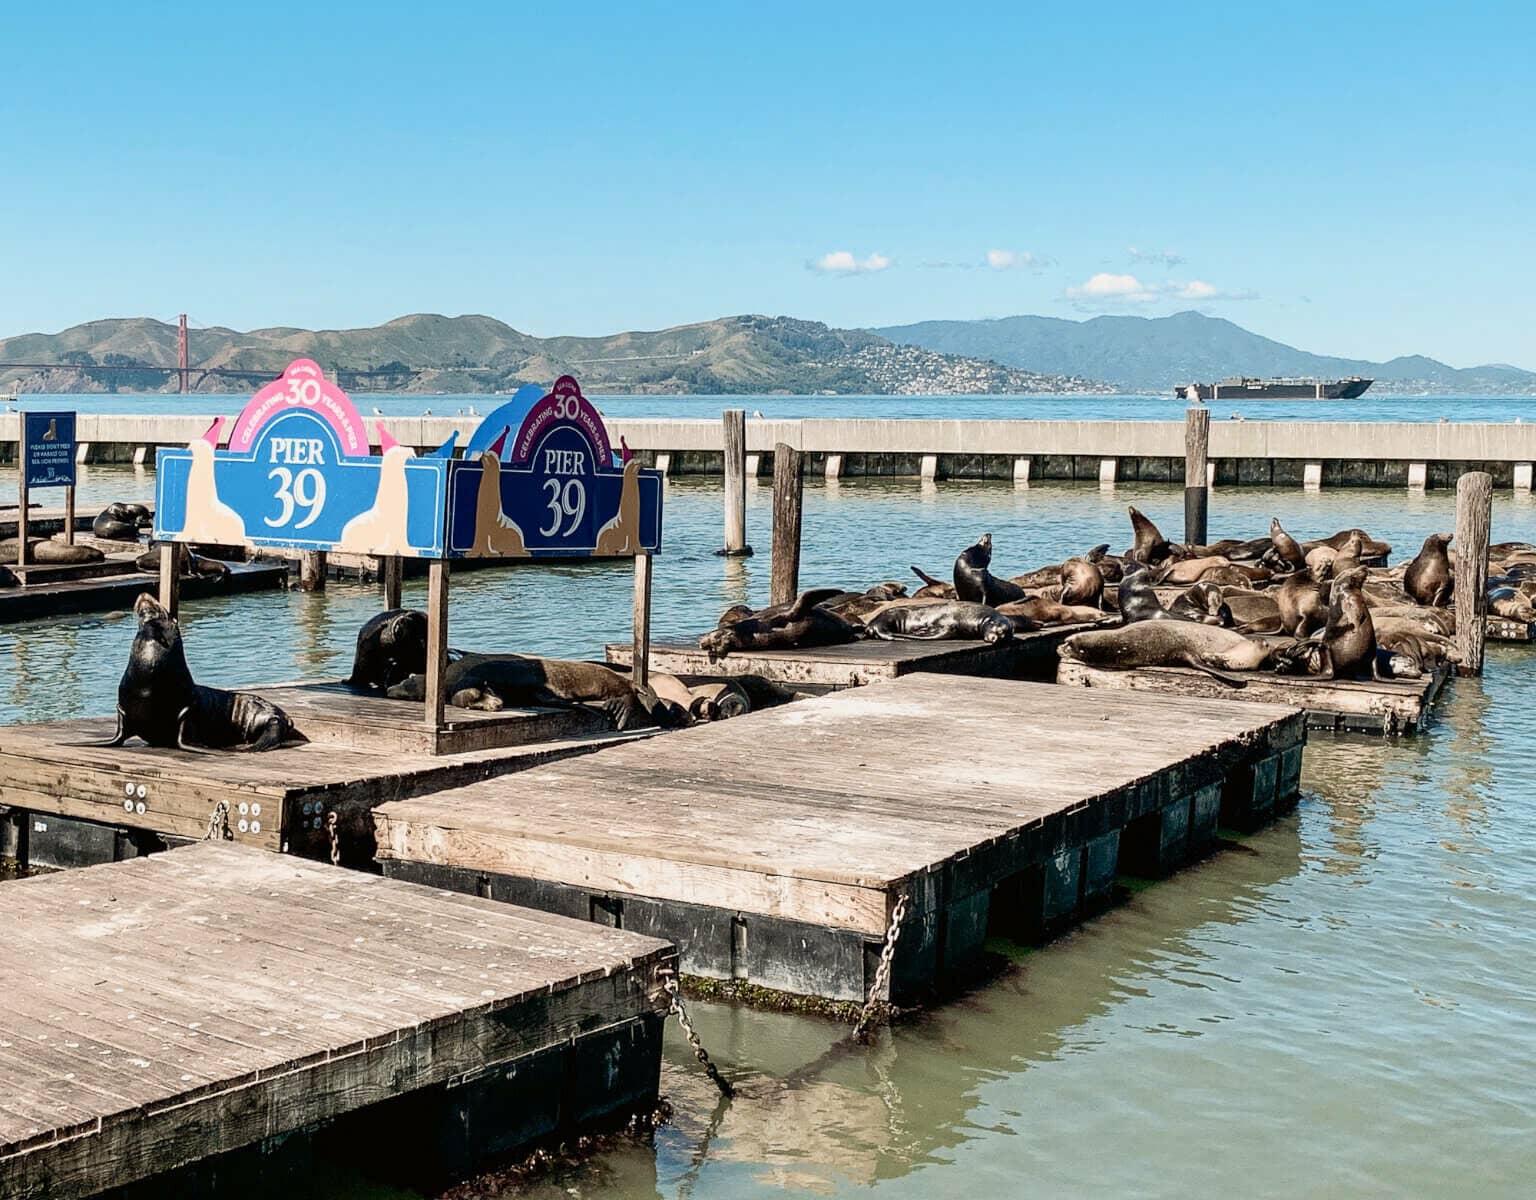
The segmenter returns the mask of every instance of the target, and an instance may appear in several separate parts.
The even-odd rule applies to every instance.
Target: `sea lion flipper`
[[[122,746],[126,741],[128,735],[125,729],[125,718],[121,703],[116,707],[116,731],[110,740],[79,743],[74,744],[84,747],[107,748]]]
[[[916,576],[922,580],[925,585],[939,587],[947,586],[944,582],[932,576],[918,567],[914,565],[909,568]]]
[[[821,588],[810,590],[800,594],[785,615],[785,620],[794,620],[802,617],[811,610],[827,600],[843,595],[843,590],[839,588]]]
[[[1247,686],[1248,680],[1234,673],[1225,671],[1212,667],[1192,652],[1184,656],[1184,661],[1187,665],[1204,673],[1231,687],[1238,688],[1243,688]]]
[[[177,747],[186,752],[199,755],[205,755],[209,752],[203,748],[189,744],[186,740],[186,721],[193,708],[189,705],[181,710],[177,715],[176,728],[176,739]]]

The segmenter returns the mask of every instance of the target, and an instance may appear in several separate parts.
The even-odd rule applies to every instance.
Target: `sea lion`
[[[1397,622],[1414,631],[1423,630],[1442,637],[1453,637],[1455,632],[1455,615],[1453,610],[1445,608],[1429,608],[1413,605],[1395,607],[1372,608],[1372,619],[1378,630]]]
[[[1013,620],[1015,632],[1028,632],[1029,628],[1020,624],[1021,619],[1036,628],[1047,625],[1091,622],[1095,623],[1107,620],[1107,614],[1094,606],[1068,605],[1041,595],[999,605],[997,611]]]
[[[1163,536],[1156,525],[1134,506],[1128,506],[1128,511],[1133,527],[1133,547],[1121,557],[1151,566],[1159,564],[1172,555],[1171,545]]]
[[[857,640],[860,635],[860,627],[818,606],[820,601],[828,598],[827,590],[804,592],[789,607],[775,606],[701,636],[700,645],[713,658],[724,656],[735,650],[791,649],[841,644]]]
[[[1225,602],[1220,588],[1214,584],[1202,582],[1193,585],[1166,607],[1171,616],[1229,628],[1235,624],[1233,612]]]
[[[138,541],[140,526],[148,522],[148,510],[142,505],[113,502],[93,519],[92,532],[94,536],[105,540],[126,541]]]
[[[752,616],[755,611],[750,605],[740,603],[731,606],[723,612],[717,622],[717,628],[722,628],[748,618]]]
[[[1454,535],[1448,534],[1431,534],[1425,540],[1417,556],[1408,564],[1403,577],[1403,587],[1408,596],[1421,606],[1439,607],[1448,603],[1453,595],[1454,577],[1446,547]]]
[[[1503,618],[1528,623],[1536,620],[1536,608],[1532,604],[1530,598],[1509,587],[1490,589],[1487,595],[1489,611],[1494,615]]]
[[[1178,585],[1195,583],[1204,577],[1206,572],[1233,566],[1230,560],[1224,557],[1197,557],[1179,560],[1167,566],[1156,579],[1159,584]]]
[[[912,594],[912,598],[932,598],[951,599],[955,598],[955,590],[952,583],[947,583],[932,576],[916,566],[909,567],[923,582],[923,586]]]
[[[425,672],[427,651],[427,615],[419,610],[394,609],[382,612],[366,621],[358,633],[352,671],[344,682],[351,687],[369,690],[385,690],[414,674]]]
[[[98,548],[81,544],[68,544],[50,539],[42,540],[27,538],[27,557],[29,565],[79,564],[105,561],[105,554]],[[17,564],[18,539],[13,537],[0,540],[0,564]]]
[[[1449,640],[1424,631],[1412,632],[1397,630],[1386,630],[1378,627],[1376,631],[1378,646],[1391,651],[1410,655],[1424,666],[1433,669],[1445,664],[1453,665],[1462,661],[1461,655]]]
[[[1258,670],[1270,661],[1268,646],[1230,630],[1194,622],[1174,621],[1143,621],[1113,629],[1081,632],[1070,636],[1058,649],[1059,657],[1107,669],[1119,670],[1158,666],[1190,666],[1231,684],[1242,685],[1245,681],[1233,679],[1222,672]]]
[[[867,621],[865,627],[872,636],[887,640],[902,638],[929,640],[982,640],[992,645],[1013,637],[1014,626],[1008,617],[989,606],[967,601],[950,601],[925,604],[891,606]]]
[[[1314,548],[1325,547],[1336,550],[1342,549],[1352,536],[1357,536],[1362,542],[1358,557],[1365,559],[1383,559],[1391,553],[1391,544],[1372,538],[1368,532],[1357,527],[1352,527],[1337,532],[1326,539],[1316,539],[1302,543],[1301,548],[1304,553],[1310,553]]]
[[[132,608],[138,623],[127,666],[118,686],[117,731],[103,746],[118,746],[135,736],[151,746],[188,749],[194,746],[260,751],[274,748],[286,741],[303,740],[283,709],[252,693],[229,691],[196,684],[187,665],[178,621],[149,594],[141,594]]]
[[[1327,624],[1330,584],[1319,581],[1317,573],[1313,569],[1303,566],[1285,579],[1273,593],[1280,615],[1280,628],[1290,636],[1304,638]]]
[[[1375,673],[1377,645],[1371,613],[1361,593],[1361,587],[1366,575],[1366,568],[1358,567],[1334,579],[1331,589],[1327,624],[1321,637],[1328,653],[1328,675],[1335,679],[1371,678]]]
[[[1072,557],[1061,564],[1061,587],[1059,598],[1061,604],[1069,606],[1086,606],[1098,609],[1102,607],[1105,580],[1100,566],[1082,557]]]
[[[1121,615],[1123,624],[1127,625],[1148,620],[1182,620],[1165,609],[1157,595],[1149,572],[1144,566],[1125,574],[1117,589],[1117,606]]]
[[[191,547],[185,544],[177,544],[178,573],[182,576],[217,577],[228,577],[231,573],[228,564],[220,560],[207,558],[193,553]],[[158,575],[161,567],[161,548],[164,543],[152,541],[147,550],[135,559],[135,569],[141,572]]]
[[[688,711],[692,719],[700,721],[715,721],[729,719],[750,713],[752,705],[746,689],[733,678],[700,684],[690,689],[691,701]]]
[[[1121,559],[1108,553],[1109,543],[1104,543],[1094,547],[1082,557],[1099,568],[1105,583],[1116,583],[1123,577],[1123,563]],[[1016,578],[1013,582],[1021,582]]]
[[[1284,530],[1278,517],[1272,517],[1270,531],[1270,541],[1274,555],[1294,570],[1299,570],[1306,566],[1306,556],[1300,545],[1289,533]]]
[[[1024,590],[1057,586],[1061,584],[1063,575],[1063,565],[1051,564],[1011,577],[1009,581]]]
[[[455,706],[496,711],[504,707],[569,707],[592,702],[603,708],[618,731],[649,723],[658,723],[668,713],[653,690],[634,688],[631,680],[608,667],[594,663],[509,654],[466,653],[448,665],[443,682],[444,692]],[[413,674],[385,691],[389,699],[420,700],[425,699],[425,675]]]
[[[956,598],[963,602],[978,603],[991,607],[1025,597],[1023,588],[1009,580],[999,578],[991,574],[989,567],[992,556],[992,538],[990,533],[984,533],[974,544],[961,552],[954,563],[953,578]]]
[[[1274,593],[1246,590],[1222,589],[1223,602],[1232,616],[1233,628],[1245,634],[1276,633],[1281,631],[1281,612]]]

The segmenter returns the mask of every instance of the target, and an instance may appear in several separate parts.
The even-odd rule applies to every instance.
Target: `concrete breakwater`
[[[1178,482],[1183,481],[1185,422],[890,419],[747,420],[748,474],[768,471],[774,445],[781,442],[803,450],[807,472],[828,477],[883,476],[1064,480]],[[1488,470],[1498,487],[1530,490],[1536,454],[1536,423],[1216,421],[1210,429],[1210,476],[1216,486],[1348,486],[1422,488],[1449,487],[1466,470]],[[81,462],[153,464],[158,446],[181,446],[207,429],[213,415],[79,414],[77,432]],[[723,426],[719,420],[608,419],[609,430],[652,464],[677,474],[720,474],[723,469]],[[479,417],[384,417],[392,436],[421,450],[437,447],[457,430],[461,446],[480,421]],[[19,416],[0,414],[0,461],[15,461]]]

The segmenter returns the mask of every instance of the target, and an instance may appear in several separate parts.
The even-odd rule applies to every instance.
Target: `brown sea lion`
[[[1418,555],[1408,564],[1403,577],[1403,587],[1408,596],[1420,605],[1438,607],[1448,603],[1453,595],[1454,578],[1447,548],[1454,535],[1448,534],[1431,534],[1426,538]]]
[[[1018,601],[1012,601],[999,606],[997,611],[1012,619],[1021,619],[1031,623],[1036,628],[1047,625],[1103,621],[1107,614],[1092,606],[1070,605],[1042,596],[1034,596]],[[1015,632],[1028,631],[1015,620]]]
[[[1223,672],[1259,670],[1270,661],[1270,649],[1264,644],[1231,630],[1194,622],[1176,621],[1146,621],[1102,631],[1087,631],[1069,636],[1058,650],[1059,657],[1107,669],[1121,670],[1160,666],[1189,666],[1240,687],[1245,681],[1233,678]]]
[[[1390,543],[1372,538],[1368,532],[1357,527],[1352,527],[1337,532],[1327,538],[1308,541],[1301,544],[1302,552],[1307,553],[1320,546],[1338,550],[1343,548],[1351,536],[1359,537],[1362,544],[1358,556],[1363,559],[1383,559],[1392,552]]]
[[[989,606],[967,601],[941,601],[930,604],[892,605],[867,621],[865,627],[872,636],[887,640],[906,638],[925,640],[982,640],[992,645],[1010,639],[1016,629],[1010,619]]]
[[[691,701],[687,711],[692,719],[698,721],[715,721],[729,719],[751,712],[752,705],[746,689],[736,680],[728,679],[699,684],[690,689]]]
[[[1330,583],[1319,580],[1317,571],[1309,567],[1302,567],[1286,578],[1273,592],[1280,617],[1280,629],[1294,637],[1304,638],[1327,625],[1330,591]]]
[[[1374,677],[1376,670],[1376,640],[1371,613],[1360,590],[1366,574],[1366,568],[1356,568],[1335,578],[1331,586],[1327,624],[1321,637],[1328,653],[1328,675],[1335,679],[1357,679]]]
[[[915,566],[909,567],[923,582],[923,586],[912,594],[912,598],[937,599],[955,599],[955,589],[953,583],[947,583],[934,577]]]
[[[191,547],[185,544],[177,544],[176,556],[179,564],[178,568],[180,576],[215,577],[228,577],[231,573],[228,564],[220,560],[208,558],[194,553]],[[149,548],[135,559],[135,569],[141,572],[158,575],[161,565],[161,542],[151,542]]]
[[[1074,557],[1066,560],[1061,566],[1061,586],[1059,594],[1060,604],[1071,606],[1084,606],[1100,609],[1102,605],[1105,581],[1101,568],[1083,557]]]
[[[1109,544],[1105,543],[1094,547],[1082,557],[1099,568],[1105,583],[1116,583],[1122,578],[1124,566],[1121,558],[1108,554]]]
[[[1529,597],[1523,595],[1512,588],[1504,587],[1492,589],[1488,592],[1488,609],[1493,615],[1506,619],[1527,623],[1536,621],[1536,610]]]
[[[1128,511],[1133,527],[1133,546],[1122,557],[1151,566],[1157,565],[1172,555],[1171,545],[1163,536],[1156,525],[1134,506],[1128,506]]]
[[[860,627],[817,606],[828,597],[827,590],[803,592],[790,606],[773,606],[704,635],[699,644],[713,658],[742,650],[791,649],[841,644],[857,640],[861,635]]]
[[[1053,564],[1041,567],[1010,578],[1010,582],[1026,590],[1057,586],[1062,582],[1062,565]]]
[[[956,558],[953,571],[953,579],[956,597],[959,601],[992,606],[1025,597],[1023,588],[1009,580],[996,577],[989,570],[992,554],[992,538],[990,533],[983,533],[973,545],[967,548]]]
[[[1281,613],[1273,591],[1262,592],[1224,588],[1222,592],[1224,601],[1232,615],[1235,629],[1246,634],[1281,632]]]
[[[1158,584],[1175,585],[1183,585],[1195,583],[1201,579],[1207,571],[1232,566],[1231,561],[1224,557],[1207,556],[1183,559],[1168,565],[1157,578]]]
[[[497,711],[504,707],[571,707],[586,702],[601,706],[619,731],[640,725],[660,723],[666,712],[654,690],[635,688],[629,678],[607,667],[592,663],[509,654],[466,653],[448,665],[443,682],[444,691],[454,706]],[[425,699],[425,675],[414,674],[385,691],[390,699],[419,700]]]
[[[1391,651],[1410,655],[1430,670],[1442,665],[1453,665],[1463,661],[1460,654],[1448,639],[1424,631],[1412,632],[1395,629],[1383,629],[1378,626],[1376,631],[1378,646]]]
[[[27,538],[27,557],[29,565],[79,564],[101,562],[105,560],[105,554],[98,548],[81,544],[67,544],[49,539],[37,539]],[[0,540],[0,563],[13,564],[17,563],[18,540],[13,537]]]
[[[1274,555],[1293,569],[1299,570],[1306,565],[1305,553],[1298,542],[1284,530],[1278,517],[1272,517],[1270,539]]]
[[[1172,616],[1229,628],[1235,624],[1232,611],[1225,601],[1220,587],[1208,582],[1201,582],[1193,585],[1166,607]]]

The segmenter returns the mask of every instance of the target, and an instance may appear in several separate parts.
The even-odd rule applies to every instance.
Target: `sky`
[[[190,316],[197,325],[355,327],[418,311],[489,314],[533,335],[613,333],[757,311],[862,326],[1033,313],[1070,318],[1201,310],[1311,351],[1377,359],[1422,352],[1460,366],[1500,360],[1535,369],[1536,6],[1512,3],[843,5],[397,3],[295,5],[0,5],[0,337],[110,316]]]

